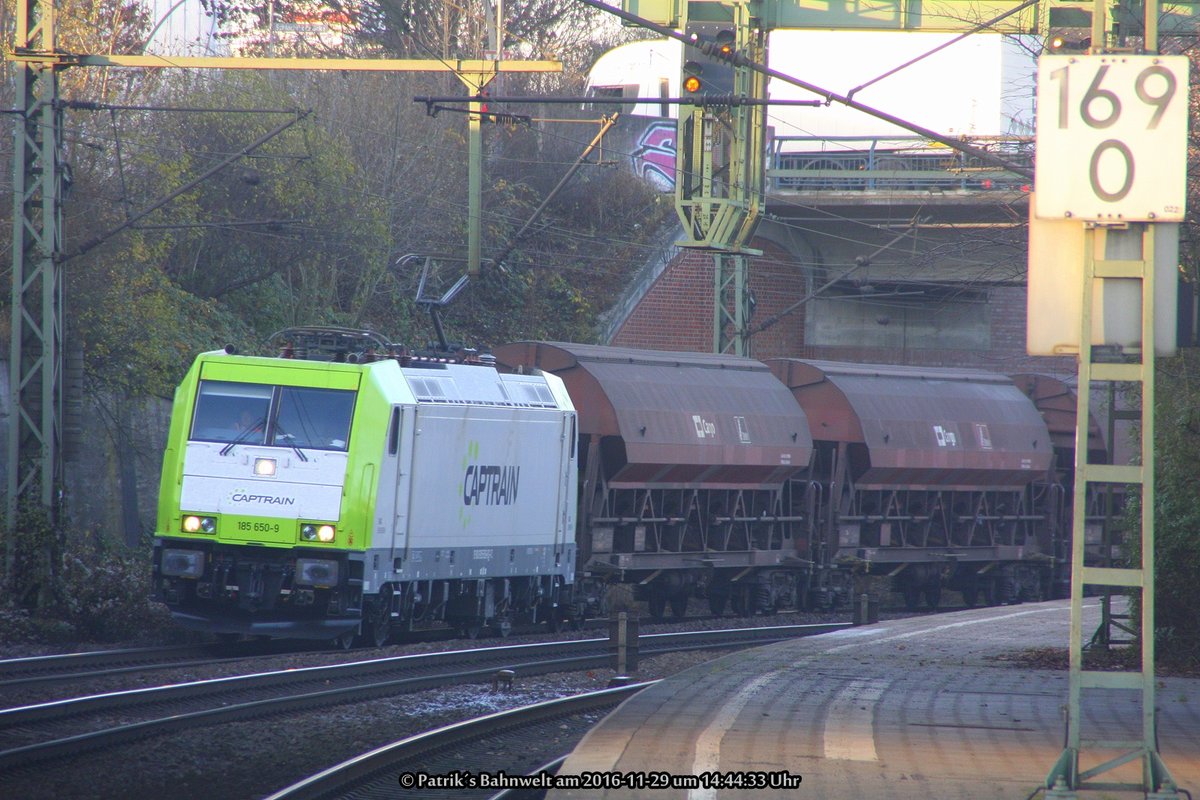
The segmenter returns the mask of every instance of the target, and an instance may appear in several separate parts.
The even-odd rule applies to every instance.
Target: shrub
[[[61,580],[62,601],[57,616],[71,624],[80,637],[97,641],[115,641],[139,638],[163,632],[165,624],[169,624],[169,615],[162,606],[150,600],[151,582],[150,555],[148,549],[131,550],[121,546],[114,546],[99,537],[71,537],[66,545]]]

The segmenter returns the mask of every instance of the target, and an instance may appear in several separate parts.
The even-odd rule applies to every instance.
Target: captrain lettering
[[[260,503],[291,506],[295,504],[295,498],[260,495],[252,495],[239,492],[236,492],[231,495],[231,502]]]
[[[466,468],[463,485],[463,497],[464,505],[511,505],[516,502],[518,489],[520,466],[471,465]]]

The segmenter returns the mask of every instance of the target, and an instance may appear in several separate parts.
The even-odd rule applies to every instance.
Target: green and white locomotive
[[[278,357],[251,357],[223,351],[200,354],[176,392],[163,469],[155,537],[154,591],[182,625],[209,632],[333,640],[347,645],[356,637],[380,645],[396,631],[449,625],[470,636],[487,627],[503,635],[515,621],[556,623],[575,570],[576,414],[561,379],[548,373],[502,374],[481,359],[426,359],[411,355],[364,331],[299,327],[276,335],[287,343]]]

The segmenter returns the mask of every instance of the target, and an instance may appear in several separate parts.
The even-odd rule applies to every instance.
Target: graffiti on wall
[[[667,192],[673,191],[675,186],[676,138],[676,123],[672,120],[660,120],[648,124],[637,140],[632,156],[633,168],[635,173],[649,182],[660,191]]]

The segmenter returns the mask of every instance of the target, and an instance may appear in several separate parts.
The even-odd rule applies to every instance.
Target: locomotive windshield
[[[354,391],[203,380],[200,384],[193,423],[191,439],[236,444],[270,444],[286,447],[346,451],[355,395]]]

